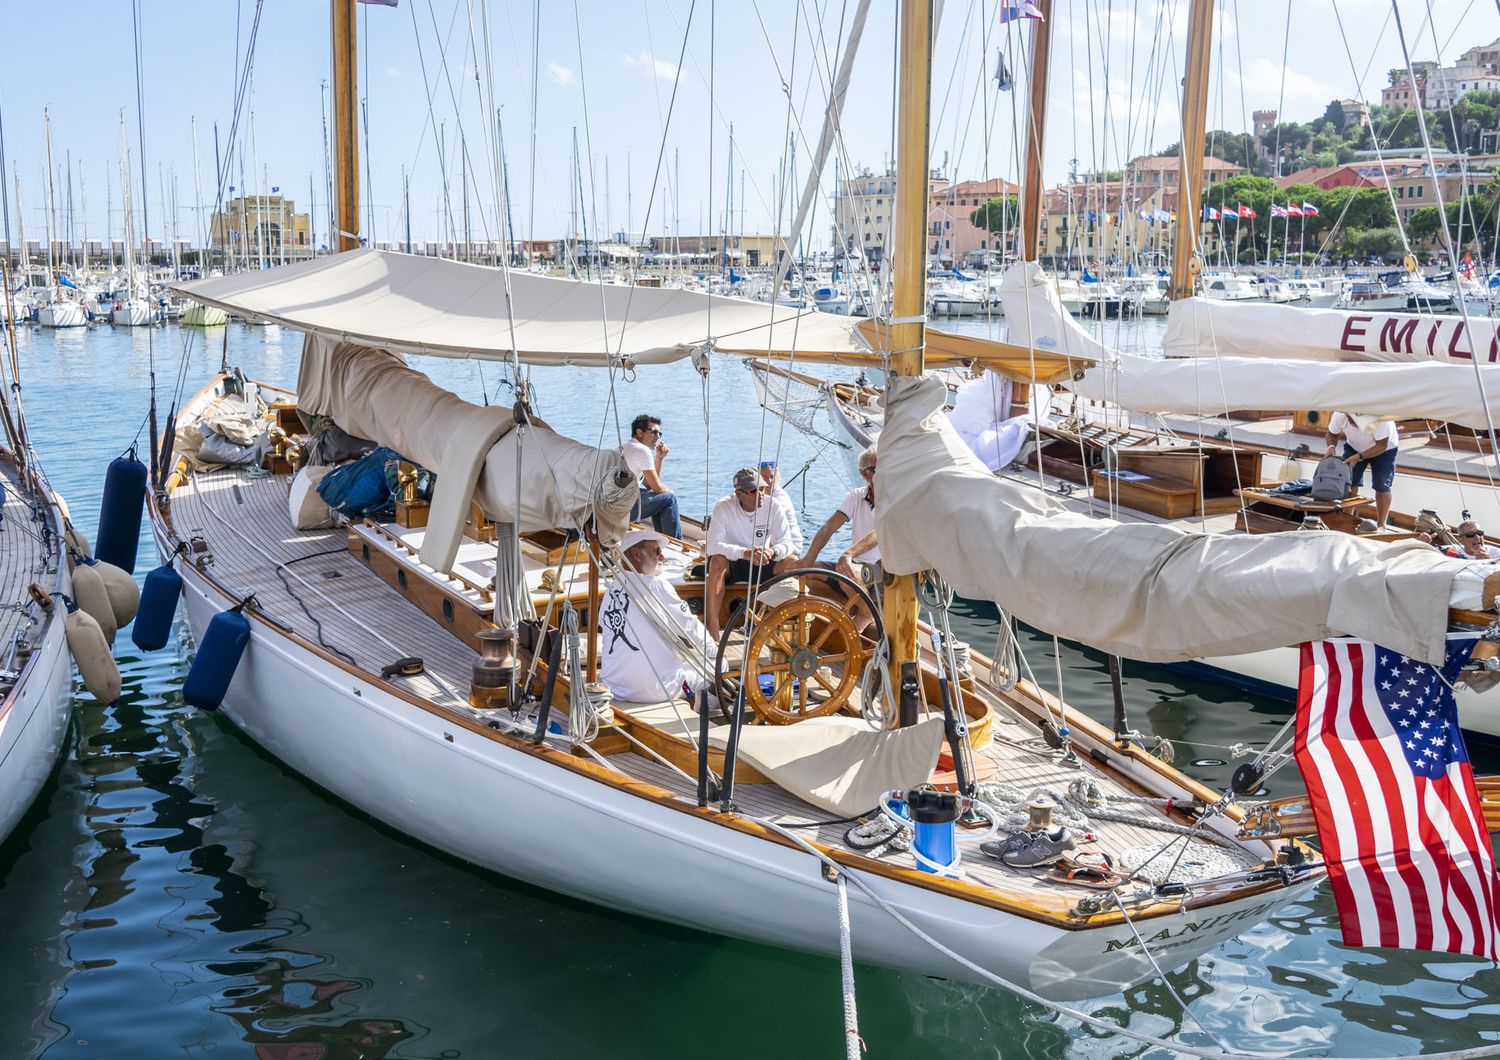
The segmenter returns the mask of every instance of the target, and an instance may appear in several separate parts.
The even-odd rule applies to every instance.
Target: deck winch
[[[517,628],[512,624],[481,631],[477,635],[480,645],[481,655],[473,664],[470,695],[470,704],[478,710],[513,706],[517,703],[515,695],[518,667],[517,654]]]

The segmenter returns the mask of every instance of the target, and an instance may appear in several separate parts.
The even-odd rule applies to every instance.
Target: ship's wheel
[[[786,724],[837,713],[849,703],[881,634],[880,615],[868,593],[856,581],[834,571],[816,568],[789,571],[765,582],[757,592],[754,604],[738,612],[727,624],[720,641],[717,661],[721,684],[721,697],[728,711],[742,685],[745,705],[765,724]],[[820,579],[853,591],[855,598],[875,616],[874,641],[862,637],[848,613],[848,602],[810,594],[804,581]],[[797,595],[785,600],[772,589],[787,582],[797,586]]]

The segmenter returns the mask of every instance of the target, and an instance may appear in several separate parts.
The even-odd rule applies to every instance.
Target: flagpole
[[[1299,216],[1299,259],[1298,264],[1299,268],[1303,263],[1303,259],[1305,252],[1305,208]]]

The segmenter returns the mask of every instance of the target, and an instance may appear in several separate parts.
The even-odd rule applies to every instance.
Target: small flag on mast
[[[1021,0],[1017,2],[1013,0],[1006,0],[999,9],[999,21],[1002,25],[1011,22],[1024,19],[1043,20],[1043,16],[1040,10],[1032,0]]]
[[[1310,203],[1304,202],[1301,206],[1302,213],[1307,216],[1319,216],[1320,212],[1318,207]]]
[[[1243,219],[1256,219],[1258,215],[1250,206],[1241,203],[1238,208],[1238,216]]]
[[[1364,641],[1342,638],[1302,645],[1294,753],[1306,783],[1346,944],[1453,952],[1497,958],[1496,887],[1495,866],[1473,773],[1460,732],[1453,687],[1477,642],[1477,635],[1450,636],[1442,668]]]

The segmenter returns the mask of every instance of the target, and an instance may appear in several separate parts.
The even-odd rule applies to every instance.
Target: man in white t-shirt
[[[744,467],[733,478],[734,492],[718,501],[714,507],[707,534],[707,570],[705,600],[705,618],[710,634],[717,639],[721,628],[719,618],[725,584],[743,582],[759,583],[796,566],[799,560],[792,545],[791,521],[786,507],[762,495],[762,482],[755,471]]]
[[[1395,474],[1399,437],[1394,421],[1381,421],[1372,416],[1341,412],[1334,413],[1330,419],[1325,438],[1327,455],[1333,455],[1338,441],[1343,440],[1342,458],[1352,467],[1352,487],[1362,486],[1365,469],[1369,467],[1376,500],[1376,521],[1379,527],[1384,528],[1391,507],[1393,483]]]
[[[855,564],[867,565],[879,562],[880,556],[875,527],[875,491],[874,478],[877,465],[876,449],[872,446],[862,452],[858,459],[858,470],[865,484],[851,491],[815,534],[800,564],[805,567],[817,565],[833,569],[858,582],[861,578]],[[829,584],[849,603],[849,613],[857,628],[863,630],[873,619],[857,595],[840,583],[829,580]],[[851,543],[835,563],[819,562],[819,555],[832,537],[847,522],[851,527]]]
[[[793,503],[787,492],[779,483],[779,474],[776,460],[762,460],[759,465],[759,471],[762,482],[762,492],[782,506],[790,528],[792,552],[796,555],[801,555],[804,545],[804,539]]]
[[[632,516],[633,520],[651,519],[656,530],[675,538],[681,539],[681,520],[678,500],[674,492],[664,484],[661,475],[664,460],[671,450],[661,438],[661,420],[645,413],[632,420],[632,437],[620,446],[620,451],[631,471],[636,474],[640,483],[640,499]]]
[[[656,702],[684,697],[696,704],[697,693],[709,684],[701,666],[688,663],[689,654],[696,654],[702,659],[713,659],[713,641],[661,571],[664,537],[650,530],[632,530],[622,539],[622,552],[627,568],[609,584],[600,607],[601,677],[616,699],[634,702]]]

